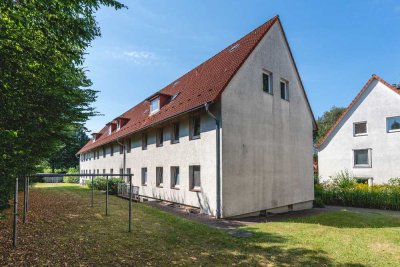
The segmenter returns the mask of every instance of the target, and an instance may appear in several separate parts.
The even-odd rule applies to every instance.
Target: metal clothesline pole
[[[14,197],[14,210],[13,227],[13,246],[16,247],[17,245],[17,230],[18,212],[18,176],[16,179]]]

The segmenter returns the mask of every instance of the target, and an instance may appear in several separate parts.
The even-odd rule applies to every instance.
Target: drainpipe
[[[221,177],[220,162],[221,158],[220,153],[220,122],[215,115],[210,112],[209,107],[210,103],[204,103],[205,109],[209,116],[215,120],[216,126],[216,218],[219,219],[221,218]]]
[[[127,173],[126,172],[126,149],[125,144],[121,143],[119,140],[119,138],[117,138],[117,143],[122,146],[123,146],[123,174]]]

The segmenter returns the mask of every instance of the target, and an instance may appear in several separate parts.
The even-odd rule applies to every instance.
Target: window
[[[398,117],[393,117],[387,118],[387,131],[390,132],[400,132],[400,116],[396,116]]]
[[[200,125],[200,116],[196,116],[191,119],[190,132],[190,139],[192,140],[201,138],[200,137],[201,128]]]
[[[131,174],[131,168],[127,168],[127,174]],[[125,180],[125,182],[129,182],[129,177],[126,177]]]
[[[156,186],[159,187],[163,187],[163,167],[156,167]]]
[[[150,113],[154,113],[158,111],[160,108],[160,98],[158,97],[156,98],[152,100],[151,99],[150,106]]]
[[[174,143],[179,143],[179,123],[174,123],[172,126],[171,143],[176,144]]]
[[[99,159],[100,155],[100,150],[98,150],[96,151],[97,159]]]
[[[148,138],[147,133],[143,133],[142,136],[142,150],[146,150],[147,148]]]
[[[99,169],[97,169],[97,174],[99,174]]]
[[[354,150],[354,167],[371,167],[371,149],[361,149],[359,150]]]
[[[147,185],[147,168],[142,168],[141,175],[142,173],[142,185]]]
[[[110,172],[110,174],[113,174],[113,169],[111,167]]]
[[[121,124],[120,120],[117,120],[117,130],[120,130],[121,126]]]
[[[131,151],[131,138],[128,138],[127,143],[127,153],[130,153]]]
[[[122,168],[119,169],[120,178],[124,177],[121,175],[124,174],[124,169]]]
[[[120,145],[119,148],[119,153],[122,154],[123,154],[124,150],[124,146],[122,145]]]
[[[281,96],[282,99],[289,101],[289,93],[288,82],[286,81],[281,80],[280,84]]]
[[[156,146],[159,147],[163,146],[163,128],[159,128],[158,130],[157,128],[156,139]]]
[[[199,191],[201,190],[200,175],[200,166],[196,165],[197,166],[190,166],[189,169],[190,172],[189,175],[190,180],[189,183],[190,190],[195,191]]]
[[[108,134],[110,135],[112,132],[112,125],[109,125]]]
[[[115,146],[111,145],[110,150],[110,156],[113,156],[114,152],[114,147]]]
[[[272,79],[272,73],[266,72],[265,71],[262,75],[263,81],[263,91],[269,93],[269,94],[273,94]]]
[[[175,189],[179,189],[180,182],[179,171],[179,167],[175,166],[174,166],[172,167],[171,168],[171,188]]]
[[[103,174],[107,173],[106,172],[106,169],[103,169]]]
[[[107,157],[106,156],[106,147],[103,147],[103,158]]]
[[[358,136],[367,135],[367,122],[356,122],[358,123],[354,123],[354,136]]]

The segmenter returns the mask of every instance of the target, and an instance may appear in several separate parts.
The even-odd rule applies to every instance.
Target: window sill
[[[178,144],[180,142],[178,141],[171,141],[171,144]]]
[[[193,192],[201,192],[201,189],[199,189],[193,188],[195,189],[191,189],[188,191]]]
[[[159,188],[163,188],[163,185],[158,185],[155,187]]]
[[[163,144],[157,144],[156,147],[163,147]]]
[[[171,187],[171,189],[178,190],[180,190],[180,187]]]
[[[201,139],[200,136],[201,135],[197,136],[193,136],[189,139],[192,140],[196,140]]]
[[[354,134],[354,137],[367,136],[368,136],[368,133],[363,133],[365,134]]]
[[[397,130],[388,130],[388,133],[400,133],[400,129],[395,129]]]
[[[372,168],[372,166],[370,165],[354,165],[353,168]]]
[[[147,184],[142,184],[142,186],[147,186]]]

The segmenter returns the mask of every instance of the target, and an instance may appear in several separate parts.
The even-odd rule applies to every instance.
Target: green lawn
[[[229,235],[226,231],[214,229],[204,225],[186,220],[142,204],[134,204],[133,220],[133,233],[127,233],[128,201],[110,196],[110,216],[104,217],[105,195],[100,192],[95,192],[95,207],[90,209],[90,190],[78,186],[66,184],[39,184],[31,192],[31,208],[28,225],[20,225],[19,247],[14,251],[10,244],[10,209],[7,220],[0,222],[0,265],[81,265],[85,266],[146,265],[154,266],[177,265],[200,265],[207,266],[222,265],[311,266],[400,266],[400,213],[390,213],[386,214],[345,211],[331,212],[284,222],[273,222],[252,225],[244,228],[255,233],[250,238],[236,238]]]

